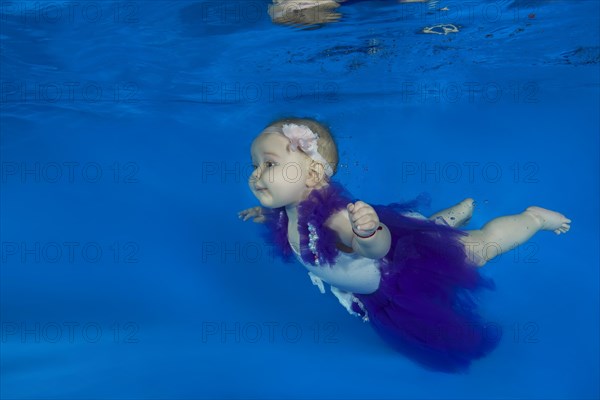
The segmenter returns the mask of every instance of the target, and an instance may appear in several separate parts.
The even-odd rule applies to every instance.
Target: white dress
[[[329,283],[331,292],[338,298],[341,305],[345,307],[348,312],[353,315],[359,316],[361,315],[352,310],[352,303],[357,303],[360,308],[364,311],[365,315],[362,319],[366,323],[368,320],[368,315],[366,310],[360,300],[353,295],[353,293],[368,294],[375,292],[379,286],[381,276],[378,264],[376,260],[367,258],[359,255],[355,252],[349,254],[339,250],[334,267],[330,267],[329,265],[317,266],[304,262],[300,255],[291,243],[289,244],[300,263],[308,269],[308,274],[313,284],[317,286],[322,294],[326,293],[323,282]],[[404,215],[419,219],[427,219],[423,215],[415,212],[403,213]]]
[[[331,292],[338,298],[341,305],[352,315],[360,316],[361,315],[352,310],[352,302],[357,303],[365,313],[363,321],[368,321],[368,316],[360,300],[353,295],[353,293],[368,294],[375,292],[378,289],[380,280],[380,272],[376,260],[363,257],[355,253],[347,253],[340,251],[333,267],[328,265],[320,266],[315,266],[304,262],[299,254],[290,243],[290,246],[300,263],[308,269],[308,274],[313,284],[317,286],[322,294],[326,293],[323,282],[329,283]]]

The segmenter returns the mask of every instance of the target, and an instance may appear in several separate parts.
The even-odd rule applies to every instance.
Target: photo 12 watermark
[[[201,253],[201,263],[206,264],[258,264],[270,265],[278,262],[280,250],[276,244],[265,241],[202,241],[200,245]],[[539,256],[541,252],[539,243],[531,240],[518,246],[518,243],[507,244],[490,241],[483,244],[465,238],[460,248],[470,260],[486,259],[486,263],[495,263],[510,262],[514,264],[536,264],[541,262]]]
[[[11,343],[16,342],[21,344],[58,343],[79,344],[83,343],[90,344],[106,342],[132,344],[139,343],[139,336],[140,327],[138,323],[129,321],[125,322],[113,322],[109,324],[91,321],[82,322],[72,321],[49,321],[45,322],[17,321],[5,321],[0,324],[0,333],[1,343]]]
[[[426,103],[433,104],[445,103],[478,104],[495,104],[503,101],[521,104],[536,104],[540,102],[540,88],[538,82],[512,82],[507,84],[498,82],[479,82],[471,81],[467,82],[401,81],[399,89],[401,103],[413,103],[422,104]]]
[[[214,343],[226,344],[231,343],[257,344],[292,343],[309,342],[323,344],[339,343],[339,325],[334,322],[315,322],[309,325],[303,324],[297,322],[257,321],[242,322],[238,321],[203,321],[200,334],[200,341],[205,344]]]
[[[339,85],[335,82],[319,82],[309,85],[303,83],[291,81],[253,82],[225,81],[214,81],[210,82],[201,82],[199,92],[200,101],[204,103],[226,104],[257,103],[296,103],[302,100],[308,99],[313,102],[320,103],[336,103],[341,100]]]
[[[21,265],[36,264],[97,264],[101,263],[120,264],[139,264],[140,248],[139,243],[134,241],[115,241],[110,243],[95,241],[1,241],[1,259],[3,264],[8,265],[17,264]]]
[[[471,344],[482,341],[485,342],[495,342],[499,340],[506,340],[516,344],[536,344],[540,343],[540,325],[532,321],[521,322],[501,323],[490,321],[485,322],[471,323],[452,323],[448,324],[440,323],[428,325],[416,324],[412,329],[421,337],[432,343],[449,342],[455,345],[459,343]]]
[[[122,1],[75,1],[0,1],[0,22],[5,23],[13,19],[22,24],[59,24],[63,25],[88,24],[104,24],[108,23],[125,24],[137,24],[140,20],[140,2]]]
[[[140,167],[137,162],[127,161],[100,162],[96,161],[48,161],[44,162],[36,161],[3,161],[0,165],[0,180],[2,184],[12,183],[25,184],[35,183],[56,184],[66,183],[71,184],[88,184],[109,182],[123,184],[135,184],[139,182],[139,175]]]
[[[233,263],[238,264],[242,263],[247,264],[272,264],[276,262],[278,252],[275,244],[264,241],[203,241],[200,243],[201,255],[201,262],[204,264],[224,264]]]
[[[296,322],[266,321],[253,321],[247,322],[233,321],[203,321],[199,337],[202,344],[274,344],[278,343],[293,344],[301,343],[330,344],[342,343],[344,336],[352,335],[352,332],[347,332],[342,336],[337,322],[315,322],[309,325]],[[541,341],[539,324],[533,321],[502,323],[489,321],[476,323],[428,324],[414,324],[413,333],[432,342],[472,343],[479,340],[488,341],[507,340],[517,344],[537,344]]]
[[[472,261],[479,262],[483,259],[486,264],[502,263],[509,262],[512,264],[538,264],[542,261],[537,257],[540,253],[540,244],[534,241],[528,241],[520,245],[515,242],[509,245],[492,241],[487,242],[483,244],[481,243],[464,239],[463,246],[466,255]]]
[[[401,161],[400,179],[402,183],[410,182],[423,184],[432,182],[437,183],[467,183],[471,184],[508,182],[530,184],[540,183],[539,173],[540,167],[538,163],[531,161],[520,161],[507,164],[490,161],[485,162],[473,161],[449,161],[445,162]]]
[[[479,161],[459,160],[461,161],[403,161],[399,163],[400,169],[397,174],[401,183],[462,183],[475,184],[486,183],[491,184],[505,182],[524,184],[536,184],[541,182],[540,164],[534,161],[516,161],[511,163],[490,161],[483,162]],[[232,183],[238,184],[245,182],[251,183],[262,177],[264,182],[272,183],[279,181],[291,183],[299,182],[303,177],[303,166],[296,162],[285,162],[267,161],[262,165],[255,165],[250,162],[203,161],[201,165],[201,184],[216,182],[221,184]],[[369,166],[356,161],[338,164],[338,174],[350,174],[352,169],[357,173],[365,173],[369,171]]]
[[[15,104],[88,104],[122,103],[129,104],[140,102],[139,94],[140,88],[136,82],[106,82],[84,81],[47,81],[41,82],[21,80],[0,80],[0,105]]]
[[[303,179],[303,171],[304,166],[296,162],[278,162],[268,161],[261,165],[257,165],[250,162],[234,162],[230,163],[223,161],[205,161],[201,163],[201,183],[217,182],[222,184],[229,183],[254,182],[259,175],[266,174],[266,182],[272,183],[279,180],[290,183],[295,183]]]

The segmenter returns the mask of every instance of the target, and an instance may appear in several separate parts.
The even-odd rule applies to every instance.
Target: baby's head
[[[279,197],[278,201],[270,201],[273,207],[278,206],[296,203],[298,197],[302,198],[313,189],[317,189],[326,186],[337,170],[338,160],[337,146],[328,128],[313,119],[295,118],[283,118],[269,124],[253,142],[251,150],[253,162],[255,169],[250,179],[250,185],[259,199],[266,197],[266,193],[275,197]]]
[[[313,119],[303,118],[284,118],[273,122],[266,127],[261,134],[262,135],[271,132],[276,132],[282,134],[284,125],[296,125],[302,127],[303,125],[318,135],[318,139],[316,140],[318,152],[330,166],[332,170],[332,175],[336,174],[338,162],[338,155],[337,146],[332,136],[330,131],[327,127]],[[332,176],[326,176],[327,182]],[[304,153],[302,149],[297,149]]]

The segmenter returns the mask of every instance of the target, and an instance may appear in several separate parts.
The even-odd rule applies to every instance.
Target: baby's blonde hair
[[[311,130],[319,135],[319,138],[317,144],[318,151],[332,167],[334,176],[337,171],[338,162],[339,160],[337,146],[329,128],[323,124],[311,118],[301,118],[290,117],[275,120],[265,127],[265,130],[272,131],[274,130],[283,134],[282,125],[288,124],[305,125]]]

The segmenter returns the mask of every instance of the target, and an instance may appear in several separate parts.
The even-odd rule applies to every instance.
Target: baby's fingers
[[[250,218],[254,217],[258,217],[262,215],[260,207],[254,207],[242,211],[238,213],[238,218],[242,218],[243,216],[243,221],[245,221]]]
[[[360,230],[367,230],[374,229],[377,225],[377,223],[371,219],[367,220],[365,220],[358,222],[357,223],[356,228]]]
[[[247,210],[240,211],[238,214],[238,218],[243,218],[244,221],[251,217],[252,215],[252,209],[245,209]]]

